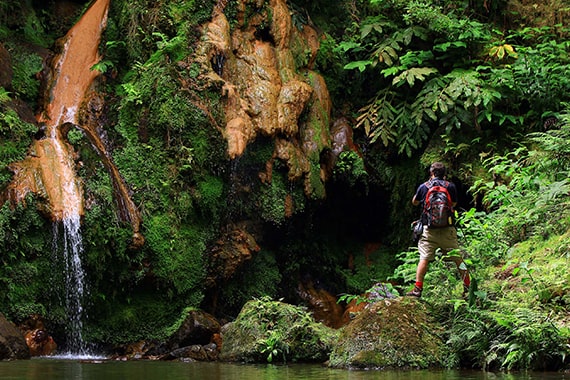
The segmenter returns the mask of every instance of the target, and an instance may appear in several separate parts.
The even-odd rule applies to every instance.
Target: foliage
[[[2,188],[12,179],[12,174],[9,168],[9,164],[24,158],[27,150],[32,141],[31,136],[36,131],[36,127],[32,124],[22,121],[14,110],[4,107],[0,103],[0,163],[2,168],[0,171],[0,188]]]
[[[169,297],[189,295],[194,303],[201,301],[200,293],[204,276],[203,253],[205,249],[204,244],[205,240],[200,231],[188,226],[178,226],[171,216],[156,214],[148,220],[146,232],[146,242],[153,255],[151,257],[151,269],[159,281],[158,285],[167,288]]]
[[[489,24],[474,20],[469,9],[463,14],[456,13],[453,6],[445,7],[434,1],[388,1],[379,3],[376,12],[371,11],[347,41],[340,42],[338,49],[353,60],[344,67],[348,70],[370,71],[376,74],[378,86],[376,94],[359,112],[356,128],[361,127],[371,143],[379,143],[409,157],[424,146],[434,131],[445,128],[446,133],[474,129],[478,132],[499,127],[510,130],[526,125],[538,125],[540,118],[548,112],[559,111],[561,102],[567,99],[569,84],[562,72],[568,71],[567,42],[554,36],[551,28],[533,28],[501,34]]]
[[[567,282],[567,244],[562,242],[567,238],[569,217],[568,191],[565,180],[568,169],[567,150],[568,116],[564,113],[557,128],[548,131],[530,133],[524,144],[503,155],[495,154],[483,160],[491,178],[476,180],[472,190],[479,192],[488,211],[484,212],[472,209],[463,213],[458,221],[464,247],[469,256],[466,261],[476,286],[474,303],[455,299],[448,289],[453,288],[437,259],[431,266],[425,281],[429,288],[422,296],[433,302],[437,313],[442,313],[440,318],[448,320],[447,339],[450,346],[450,366],[473,366],[485,369],[555,369],[565,367],[570,350],[566,320],[570,287]],[[402,263],[394,272],[395,277],[412,282],[415,250],[399,254]]]
[[[6,202],[0,209],[0,250],[2,254],[0,258],[0,302],[2,313],[16,321],[22,321],[34,313],[45,314],[50,296],[46,291],[46,284],[50,283],[50,259],[49,255],[51,244],[50,235],[51,229],[48,224],[38,213],[35,207],[35,200],[31,197],[26,200],[29,207],[19,205],[12,210]]]
[[[8,44],[8,48],[11,54],[13,75],[12,82],[12,86],[14,94],[29,102],[31,105],[35,104],[39,96],[39,91],[40,83],[37,78],[37,74],[42,70],[42,59],[38,54],[16,45]]]
[[[333,170],[335,177],[343,179],[352,185],[360,181],[366,181],[368,174],[365,169],[363,159],[355,151],[344,151],[339,154]]]
[[[555,369],[563,363],[570,349],[567,342],[569,333],[566,328],[559,329],[549,317],[528,309],[521,308],[513,311],[499,313],[482,310],[469,310],[466,314],[458,313],[452,322],[448,343],[457,356],[458,364],[474,363],[481,368],[489,370],[500,369]]]
[[[176,322],[176,318],[184,307],[183,303],[174,301],[168,297],[164,297],[152,292],[139,292],[135,294],[129,294],[126,298],[110,300],[98,300],[94,303],[97,307],[97,317],[105,320],[104,324],[96,325],[92,324],[86,328],[85,339],[94,342],[104,345],[113,345],[126,344],[141,340],[165,340],[169,335],[171,326]]]

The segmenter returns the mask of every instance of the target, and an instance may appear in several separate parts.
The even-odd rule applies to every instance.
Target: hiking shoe
[[[422,291],[424,289],[417,287],[419,286],[414,286],[414,289],[406,294],[406,296],[409,296],[419,298],[421,297]]]

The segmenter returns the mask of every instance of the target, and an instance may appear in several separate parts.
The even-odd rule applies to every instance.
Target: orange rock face
[[[319,171],[311,170],[311,164],[318,165],[320,153],[331,145],[329,126],[330,122],[331,102],[323,77],[311,70],[319,47],[319,36],[312,26],[305,25],[300,29],[293,25],[290,11],[285,0],[272,0],[268,3],[239,0],[236,6],[238,10],[237,25],[231,33],[228,21],[222,11],[226,2],[220,1],[209,24],[205,27],[206,41],[203,47],[204,63],[212,81],[221,82],[225,99],[226,125],[223,132],[228,144],[228,154],[232,159],[241,156],[249,144],[260,135],[273,138],[276,142],[275,152],[272,158],[285,161],[289,171],[288,176],[289,181],[305,180],[305,192],[311,195],[315,178],[308,178]],[[247,7],[257,9],[247,20],[245,16]],[[264,180],[271,179],[271,173],[262,173]]]

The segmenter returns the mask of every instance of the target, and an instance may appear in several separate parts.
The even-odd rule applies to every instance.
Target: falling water
[[[53,251],[55,256],[56,262],[60,263],[60,268],[63,272],[63,278],[65,293],[64,305],[68,322],[66,327],[67,339],[67,351],[61,356],[72,357],[88,357],[92,355],[83,339],[83,299],[86,293],[85,276],[81,259],[83,248],[82,236],[80,230],[80,217],[77,215],[64,218],[61,222],[54,222],[53,227],[54,244]],[[62,232],[60,226],[64,227]]]

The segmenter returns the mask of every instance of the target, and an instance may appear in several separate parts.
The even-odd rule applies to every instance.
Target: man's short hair
[[[446,174],[446,169],[443,163],[439,162],[434,162],[430,167],[430,173],[431,173],[437,178],[443,178]]]

